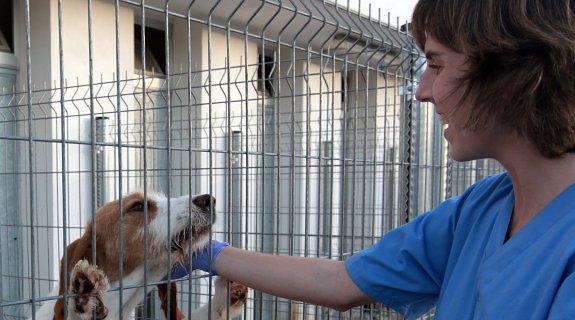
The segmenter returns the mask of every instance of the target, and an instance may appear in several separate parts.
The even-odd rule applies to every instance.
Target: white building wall
[[[63,200],[62,171],[61,130],[60,55],[58,37],[58,6],[56,0],[44,1],[33,1],[30,5],[31,66],[32,76],[33,129],[32,134],[35,139],[47,140],[34,142],[32,147],[34,154],[33,182],[35,219],[35,245],[36,255],[34,276],[38,279],[36,296],[46,294],[54,283],[51,279],[57,279],[60,258],[63,254]],[[89,93],[87,85],[89,77],[88,28],[87,2],[79,0],[63,1],[63,36],[64,84],[67,88],[64,93],[64,99],[66,139],[80,142],[80,144],[66,144],[66,180],[68,243],[80,236],[83,226],[92,213],[90,173],[91,149],[85,144],[90,142]],[[93,41],[94,79],[95,83],[109,82],[116,78],[114,3],[98,0],[93,2]],[[133,70],[134,51],[133,46],[133,29],[134,19],[132,10],[121,6],[120,13],[120,78],[125,80],[128,70]],[[18,81],[23,91],[27,90],[26,40],[24,3],[20,1],[17,7],[15,41],[17,46],[16,53],[19,68]],[[103,85],[95,85],[96,114],[105,114],[116,110],[116,102],[106,97],[115,95],[115,89],[101,90]],[[31,188],[27,176],[21,175],[19,204],[22,223],[30,223],[29,213]],[[20,145],[21,171],[28,172],[28,145]],[[22,265],[24,276],[31,277],[31,253],[23,255]],[[30,252],[30,228],[23,228],[22,235],[24,252]],[[21,121],[18,127],[18,135],[29,136],[26,121]],[[22,120],[27,118],[27,97],[22,98]],[[24,296],[31,296],[28,282],[23,282]],[[131,103],[129,98],[124,97],[123,108]],[[129,90],[129,85],[123,85],[124,90]]]

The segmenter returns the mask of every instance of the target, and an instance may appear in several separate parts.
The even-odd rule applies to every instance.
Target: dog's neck
[[[104,294],[104,304],[108,309],[108,315],[106,319],[119,319],[122,311],[122,318],[130,318],[131,312],[135,309],[137,305],[145,299],[147,293],[155,288],[155,285],[149,285],[144,288],[144,283],[156,283],[164,278],[168,272],[166,267],[152,268],[148,268],[148,272],[145,280],[144,267],[139,267],[127,275],[123,275],[121,283],[123,289],[121,292],[121,305],[120,302],[120,281],[115,281],[110,284],[110,289]]]

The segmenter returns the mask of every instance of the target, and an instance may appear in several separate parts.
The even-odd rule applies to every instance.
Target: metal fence
[[[264,252],[342,260],[375,242],[385,232],[409,221],[484,176],[502,170],[490,160],[458,164],[450,161],[440,124],[431,105],[415,102],[414,95],[418,76],[426,66],[409,33],[409,26],[377,12],[361,15],[344,6],[323,1],[276,0],[172,0],[54,0],[42,2],[4,0],[13,12],[10,30],[5,52],[0,52],[0,200],[0,318],[28,318],[49,295],[50,289],[57,285],[59,262],[67,245],[79,236],[100,205],[135,190],[160,191],[170,196],[209,193],[218,199],[218,217],[211,236],[242,248]],[[395,319],[399,316],[383,306],[364,307],[344,314],[251,291],[243,319]],[[198,272],[179,283],[179,304],[184,311],[207,302],[210,280]],[[154,293],[132,316],[160,318]]]

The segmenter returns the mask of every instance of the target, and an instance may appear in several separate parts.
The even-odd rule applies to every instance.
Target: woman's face
[[[495,140],[504,132],[496,126],[490,126],[473,131],[464,127],[469,114],[470,104],[466,101],[459,105],[460,100],[466,90],[466,86],[459,86],[462,77],[468,69],[469,65],[466,56],[450,49],[441,44],[433,36],[428,36],[425,45],[425,52],[427,59],[427,68],[421,78],[416,97],[419,101],[433,103],[444,127],[444,136],[450,144],[450,154],[455,161],[465,161],[493,157],[496,146]]]

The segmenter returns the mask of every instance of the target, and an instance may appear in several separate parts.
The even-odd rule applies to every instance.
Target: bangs
[[[442,44],[456,52],[461,52],[460,46],[456,44],[456,31],[460,22],[454,8],[457,7],[456,1],[451,1],[439,0],[435,1],[425,0],[420,0],[415,7],[412,18],[413,36],[417,44],[422,51],[425,50],[425,43],[428,35],[432,35]]]

